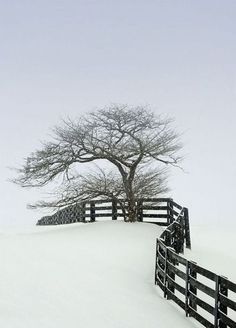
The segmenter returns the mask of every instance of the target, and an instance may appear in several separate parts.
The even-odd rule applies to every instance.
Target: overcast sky
[[[23,190],[7,181],[13,174],[7,167],[18,166],[27,155],[40,146],[40,140],[49,140],[50,129],[65,116],[77,117],[87,111],[113,103],[126,103],[132,105],[149,104],[156,113],[165,113],[176,118],[175,125],[179,131],[183,132],[184,152],[186,156],[183,166],[186,173],[176,169],[172,170],[172,177],[170,181],[171,195],[178,202],[189,207],[192,223],[209,223],[218,222],[232,223],[236,222],[235,206],[236,170],[236,21],[236,0],[162,0],[121,0],[117,1],[45,0],[2,1],[0,3],[0,106],[1,110],[0,131],[0,149],[1,153],[0,170],[0,225],[34,224],[41,214],[26,209],[26,204],[41,197],[40,191],[32,190]]]

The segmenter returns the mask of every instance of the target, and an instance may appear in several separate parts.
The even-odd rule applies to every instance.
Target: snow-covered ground
[[[220,275],[226,276],[229,279],[236,282],[236,226],[220,226],[215,225],[211,226],[195,226],[191,227],[192,247],[191,251],[186,250],[185,255],[192,260],[196,261],[200,265]]]
[[[37,227],[31,232],[14,234],[0,233],[0,326],[6,328],[63,328],[67,327],[104,328],[133,328],[180,327],[184,328],[197,326],[184,316],[182,311],[174,308],[170,302],[165,301],[154,285],[155,238],[160,234],[160,228],[154,225],[141,223],[129,224],[122,222],[100,222],[92,224],[76,224],[58,227]]]
[[[64,226],[48,227],[35,227],[25,232],[12,233],[0,232],[0,326],[6,328],[63,328],[67,327],[100,328],[144,328],[201,327],[194,319],[185,318],[184,312],[172,303],[165,300],[154,284],[155,240],[163,230],[155,225],[138,223],[130,224],[122,222],[99,222],[91,224],[73,224]],[[206,232],[206,239],[202,228],[196,228],[192,228],[193,246],[193,251],[186,254],[205,266],[216,270],[234,279],[236,270],[229,264],[227,273],[221,268],[216,255],[217,247],[210,246]],[[236,259],[233,251],[229,256],[228,260]],[[200,231],[201,230],[201,246],[198,242]]]

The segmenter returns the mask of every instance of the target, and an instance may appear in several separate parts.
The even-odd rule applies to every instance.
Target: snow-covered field
[[[236,226],[195,226],[191,227],[192,247],[192,251],[186,250],[185,255],[192,260],[196,261],[200,265],[220,275],[222,275],[235,282],[236,282]]]
[[[185,313],[170,302],[164,300],[154,283],[155,241],[161,232],[161,228],[154,225],[138,223],[130,224],[122,222],[100,222],[91,224],[76,224],[54,227],[36,227],[24,233],[0,233],[0,326],[6,328],[63,328],[67,327],[100,328],[139,328],[201,327],[196,321],[185,317]],[[217,248],[208,247],[208,242],[204,242],[204,236],[201,232],[202,246],[198,245],[199,232],[200,228],[192,229],[193,243],[193,251],[186,256],[197,259],[198,263],[208,267],[212,264],[212,268],[218,268],[213,262],[217,262],[216,252]],[[228,268],[232,279],[236,276],[231,264]],[[223,274],[229,274],[223,270],[219,263],[219,271]],[[236,259],[232,251],[228,260]],[[208,255],[212,260],[210,264]],[[204,246],[206,248],[203,256]]]

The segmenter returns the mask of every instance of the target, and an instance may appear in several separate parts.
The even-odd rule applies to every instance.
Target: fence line
[[[178,305],[185,311],[186,315],[194,318],[204,326],[208,328],[236,328],[235,316],[236,306],[236,284],[226,278],[204,268],[200,266],[196,263],[188,260],[178,254],[184,251],[184,242],[187,248],[191,246],[184,232],[189,227],[184,227],[183,219],[181,214],[186,209],[180,209],[180,212],[175,221],[170,224],[157,241],[156,250],[155,284],[159,286],[163,291],[165,298],[173,300]]]
[[[123,219],[124,216],[119,202],[109,199],[104,200],[93,200],[72,205],[59,210],[54,214],[50,216],[46,216],[39,220],[38,219],[37,225],[50,225],[67,224],[77,222],[92,222],[103,219],[107,219],[116,220]],[[183,208],[170,198],[147,198],[136,200],[138,221],[141,222],[154,223],[161,226],[169,226],[176,218],[179,214],[179,209]],[[187,216],[187,212],[183,215]],[[119,200],[124,203],[124,200]]]
[[[236,328],[236,323],[232,317],[236,310],[236,301],[232,298],[236,296],[236,284],[224,277],[218,275],[179,255],[179,253],[183,253],[184,247],[191,248],[190,230],[188,209],[179,205],[170,198],[150,198],[136,200],[138,221],[141,222],[153,223],[167,227],[157,240],[156,251],[155,282],[164,292],[164,297],[172,300],[184,310],[187,316],[193,317],[207,328]],[[123,214],[118,201],[108,199],[106,200],[93,200],[69,206],[58,211],[53,215],[44,217],[37,222],[38,225],[49,225],[66,224],[76,222],[93,222],[104,218],[114,220],[118,220],[123,218]]]

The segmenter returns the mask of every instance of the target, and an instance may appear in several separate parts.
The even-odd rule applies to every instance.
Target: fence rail
[[[224,277],[218,275],[211,271],[200,266],[196,263],[188,260],[178,254],[183,252],[184,241],[187,248],[190,246],[187,239],[183,233],[184,227],[181,211],[176,219],[177,223],[173,222],[164,232],[158,240],[157,238],[156,253],[155,284],[159,286],[163,291],[165,298],[173,300],[177,304],[185,311],[186,315],[194,318],[204,326],[208,328],[236,328],[236,284]]]

